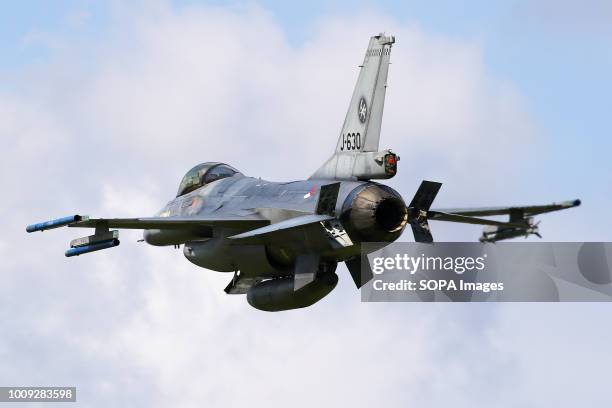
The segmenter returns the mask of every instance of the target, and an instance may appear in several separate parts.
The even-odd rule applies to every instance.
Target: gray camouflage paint
[[[78,244],[92,242],[113,228],[144,229],[144,240],[153,245],[184,245],[184,256],[196,265],[218,271],[236,273],[226,289],[226,293],[246,293],[267,278],[278,278],[250,292],[247,298],[250,304],[262,310],[283,310],[308,306],[319,300],[333,289],[338,279],[331,278],[338,262],[345,261],[357,288],[367,281],[361,278],[359,264],[362,242],[377,241],[379,248],[397,240],[409,221],[416,238],[432,240],[427,219],[497,226],[504,229],[498,229],[487,239],[494,240],[530,233],[528,229],[538,227],[525,217],[579,205],[579,200],[543,206],[505,207],[490,209],[470,209],[447,212],[406,206],[401,196],[390,188],[369,180],[391,178],[396,174],[398,157],[389,150],[378,151],[391,48],[395,41],[394,37],[380,34],[371,37],[334,154],[307,180],[278,183],[245,176],[239,173],[211,182],[172,200],[155,217],[135,218],[91,218],[78,215],[28,226],[26,231],[31,232],[63,226],[95,228],[95,235],[72,241]],[[333,193],[335,211],[320,211],[317,206],[322,190]],[[480,219],[476,216],[510,214],[511,223]],[[421,185],[437,185],[434,193],[425,190],[420,194],[431,195],[432,202],[440,183],[425,182]],[[74,248],[80,254],[98,250],[85,245]],[[420,202],[418,190],[412,202]]]

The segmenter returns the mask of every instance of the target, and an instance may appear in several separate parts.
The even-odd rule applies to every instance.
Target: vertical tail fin
[[[391,48],[395,41],[395,36],[378,35],[371,37],[365,55],[342,128],[334,155],[310,178],[355,179],[389,178],[395,175],[395,166],[398,158],[391,152],[378,152],[383,110]]]
[[[387,80],[391,48],[395,41],[394,37],[381,34],[371,38],[360,71],[338,142],[336,152],[355,150],[360,151],[377,151],[379,142]]]

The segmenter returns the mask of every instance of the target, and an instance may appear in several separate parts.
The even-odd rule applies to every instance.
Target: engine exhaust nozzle
[[[343,205],[341,219],[351,238],[357,241],[392,242],[400,236],[408,221],[408,212],[404,201],[399,193],[384,185],[370,183],[359,187],[349,194]]]

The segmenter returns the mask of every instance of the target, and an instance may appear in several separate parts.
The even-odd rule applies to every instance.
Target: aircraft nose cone
[[[357,188],[348,196],[343,205],[341,218],[351,238],[361,242],[365,241],[380,242],[392,242],[400,236],[408,220],[408,214],[406,206],[401,196],[394,190],[386,186],[371,183]]]

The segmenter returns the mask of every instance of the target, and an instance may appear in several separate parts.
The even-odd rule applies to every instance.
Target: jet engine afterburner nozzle
[[[346,199],[342,208],[341,219],[351,238],[359,242],[367,241],[378,242],[391,242],[397,239],[401,234],[408,221],[408,212],[401,195],[389,187],[372,183],[368,183],[353,190]]]

